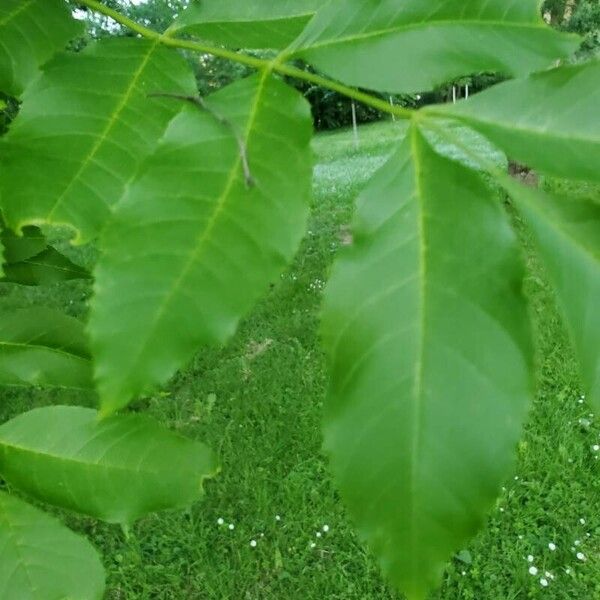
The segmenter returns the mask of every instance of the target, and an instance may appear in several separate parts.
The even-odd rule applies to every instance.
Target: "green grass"
[[[316,172],[312,218],[298,258],[246,320],[232,342],[224,349],[203,351],[161,392],[137,405],[180,432],[211,444],[221,457],[222,473],[206,485],[206,498],[186,512],[164,513],[141,520],[127,540],[118,528],[67,515],[70,525],[89,535],[104,556],[109,576],[108,599],[307,600],[385,600],[399,598],[387,588],[373,559],[357,539],[329,475],[321,449],[320,419],[327,378],[317,335],[322,290],[330,265],[345,238],[356,193],[402,136],[402,125],[379,124],[360,129],[361,146],[355,150],[351,132],[321,135],[314,143],[319,162]],[[600,466],[592,447],[600,438],[600,428],[586,403],[581,403],[577,369],[544,275],[534,256],[528,255],[530,270],[527,286],[537,324],[540,369],[539,388],[518,454],[517,471],[507,482],[484,531],[448,566],[442,589],[431,597],[436,600],[520,600],[535,598],[590,600],[600,597]],[[0,285],[0,308],[6,309],[38,301],[62,308],[75,315],[83,314],[90,292],[84,284],[72,283],[57,289],[25,290]],[[35,405],[56,402],[90,401],[55,393],[2,391],[1,420]],[[546,589],[538,581],[546,569],[554,575]],[[530,553],[540,573],[536,578],[528,573]],[[548,184],[571,193],[578,190],[562,182]],[[576,559],[573,547],[587,555],[585,563]],[[552,541],[558,546],[554,552],[547,546]]]

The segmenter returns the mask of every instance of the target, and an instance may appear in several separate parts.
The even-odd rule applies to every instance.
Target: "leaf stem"
[[[158,41],[166,46],[214,55],[260,70],[272,70],[284,75],[307,81],[337,92],[380,111],[404,119],[410,119],[415,112],[411,109],[399,106],[392,106],[385,101],[372,95],[319,75],[301,69],[289,64],[281,62],[277,59],[273,60],[262,59],[226,49],[204,44],[194,40],[186,40],[173,37],[167,33],[163,34],[139,24],[116,10],[110,8],[96,0],[78,0],[79,4],[85,6],[93,11],[104,15],[146,38]]]

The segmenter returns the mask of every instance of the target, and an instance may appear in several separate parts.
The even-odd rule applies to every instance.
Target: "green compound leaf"
[[[171,29],[172,32],[185,33],[223,45],[236,48],[284,48],[294,40],[303,30],[318,8],[324,4],[325,0],[262,0],[200,0],[192,3],[177,19]]]
[[[54,310],[39,307],[0,314],[0,385],[11,386],[34,386],[65,388],[88,390],[93,389],[92,370],[87,341],[81,321]]]
[[[521,289],[524,271],[517,242],[498,201],[477,173],[436,154],[414,125],[400,148],[370,182],[360,198],[354,230],[355,244],[338,259],[326,292],[323,320],[323,337],[329,360],[331,382],[326,404],[325,443],[340,490],[360,532],[368,542],[392,582],[412,600],[423,600],[430,589],[438,585],[446,562],[478,530],[511,466],[531,393],[532,353],[528,315]]]
[[[556,293],[558,302],[568,326],[581,367],[583,381],[586,393],[596,409],[600,411],[600,206],[596,201],[558,197],[534,189],[526,188],[508,179],[504,184],[529,225],[538,249]]]
[[[203,495],[202,480],[215,474],[216,468],[211,451],[204,445],[185,438],[164,428],[148,417],[137,415],[116,416],[100,421],[96,410],[83,408],[58,406],[32,410],[0,426],[0,473],[7,482],[43,502],[69,509],[112,523],[128,525],[138,518],[154,511],[187,507]]]
[[[202,345],[224,343],[234,332],[238,323],[293,257],[304,232],[311,189],[312,168],[310,107],[298,92],[266,74],[238,81],[208,99],[213,115],[191,104],[173,121],[155,154],[148,159],[119,207],[102,241],[103,253],[96,270],[96,289],[90,324],[97,379],[104,414],[124,406],[133,398],[168,380]],[[244,173],[244,153],[251,173]],[[246,152],[240,152],[240,140]]]
[[[12,96],[20,96],[24,89],[37,74],[40,66],[65,47],[68,41],[83,31],[83,25],[72,18],[64,0],[2,0],[0,6],[0,90]]]
[[[104,596],[104,570],[98,554],[88,541],[72,532],[54,518],[18,499],[0,491],[0,596],[4,600],[42,600],[57,599],[82,600],[101,600]]]
[[[292,46],[298,55],[331,76],[338,78],[347,84],[389,92],[407,93],[430,90],[454,78],[482,71],[500,72],[509,75],[521,75],[550,66],[555,59],[568,56],[578,48],[580,41],[576,36],[560,33],[546,26],[541,17],[538,0],[402,0],[338,0],[328,4],[319,12]]]
[[[600,119],[598,115],[600,104],[600,59],[586,64],[572,65],[533,75],[525,79],[503,83],[455,105],[434,107],[426,112],[459,118],[485,135],[508,153],[510,157],[543,171],[561,177],[585,179],[600,182]]]
[[[76,230],[78,241],[85,242],[97,235],[141,163],[152,151],[179,107],[168,99],[153,97],[153,93],[194,93],[196,88],[193,75],[185,60],[175,52],[158,46],[157,42],[122,38],[99,41],[77,54],[60,56],[45,67],[43,75],[26,91],[21,110],[0,146],[0,163],[3,173],[0,189],[6,222],[15,232],[25,225],[46,223],[71,226]]]

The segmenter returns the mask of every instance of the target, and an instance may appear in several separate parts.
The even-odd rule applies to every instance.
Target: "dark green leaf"
[[[233,334],[241,317],[247,312],[294,255],[304,231],[312,173],[310,142],[311,122],[309,106],[299,93],[265,73],[237,82],[211,97],[208,103],[220,118],[192,104],[173,121],[158,149],[145,164],[115,214],[102,243],[104,252],[96,271],[96,291],[90,323],[98,384],[104,413],[124,406],[133,398],[164,382],[204,344],[221,344]],[[250,173],[245,173],[243,153],[247,156]]]
[[[483,71],[500,72],[509,75],[521,75],[550,66],[555,60],[570,55],[580,44],[578,36],[560,33],[545,25],[541,17],[538,0],[361,0],[336,0],[324,6],[292,46],[298,55],[326,73],[352,85],[392,92],[417,92],[431,89],[451,79]]]
[[[324,4],[325,0],[260,0],[201,0],[194,2],[181,14],[172,27],[171,31],[191,34],[197,37],[235,48],[284,48],[298,36],[320,6]]]
[[[38,72],[39,67],[65,46],[67,42],[83,30],[82,24],[72,18],[64,0],[2,0],[0,4],[0,84],[0,90],[12,96],[19,96]]]
[[[109,522],[128,525],[141,516],[157,510],[187,507],[202,496],[202,480],[215,474],[216,468],[210,450],[203,445],[162,428],[158,423],[146,417],[137,415],[116,416],[100,421],[96,410],[74,407],[49,407],[31,410],[0,426],[0,473],[10,484],[47,503],[77,511]]]
[[[21,236],[17,235],[8,229],[2,228],[0,235],[0,240],[4,249],[4,263],[16,263],[24,261],[33,257],[45,250],[47,247],[47,240],[39,228],[34,226],[24,227]]]
[[[16,263],[5,264],[3,268],[4,274],[3,281],[30,286],[49,285],[75,279],[88,279],[92,276],[86,269],[76,264],[52,247],[48,247],[38,255]]]
[[[47,223],[74,227],[79,241],[86,241],[98,234],[143,159],[151,153],[179,106],[168,99],[152,97],[154,93],[194,93],[196,86],[191,70],[182,57],[152,41],[120,38],[94,43],[78,54],[60,56],[46,66],[43,75],[27,90],[22,107],[0,147],[3,173],[0,189],[7,224],[16,231],[25,225]]]
[[[104,596],[104,570],[96,551],[86,540],[70,531],[57,520],[12,496],[0,491],[0,593],[3,600],[48,600],[52,599],[87,600],[101,600]]]
[[[524,79],[503,83],[456,105],[438,106],[428,109],[430,113],[457,117],[482,133],[503,149],[514,159],[556,176],[586,179],[600,182],[600,119],[598,115],[600,104],[600,60],[584,64],[571,65],[536,74]]]
[[[44,308],[33,308],[0,314],[0,385],[17,386],[35,385],[48,387],[92,389],[92,369],[86,340],[81,322],[56,311]]]
[[[339,487],[362,536],[369,542],[388,577],[412,600],[425,598],[428,591],[438,585],[446,562],[481,526],[512,464],[531,392],[532,352],[528,316],[521,288],[524,270],[517,242],[499,201],[476,172],[436,154],[414,125],[400,148],[372,180],[360,198],[354,229],[354,245],[337,261],[327,290],[323,320],[323,337],[329,359],[331,382],[326,404],[325,443]]]

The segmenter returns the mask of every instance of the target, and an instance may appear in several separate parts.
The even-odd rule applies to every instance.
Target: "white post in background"
[[[456,86],[453,86],[452,90],[452,94],[453,102],[455,105],[457,101],[457,91]]]
[[[353,100],[351,104],[352,110],[353,132],[354,132],[354,141],[355,149],[358,149],[359,145],[359,137],[357,123],[356,106],[354,101]]]
[[[465,98],[468,99],[469,97],[469,84],[466,84],[465,91]]]
[[[390,94],[389,99],[389,101],[392,108],[393,110],[394,106],[393,98]],[[396,117],[394,113],[392,111],[392,119],[395,123],[396,120]]]

